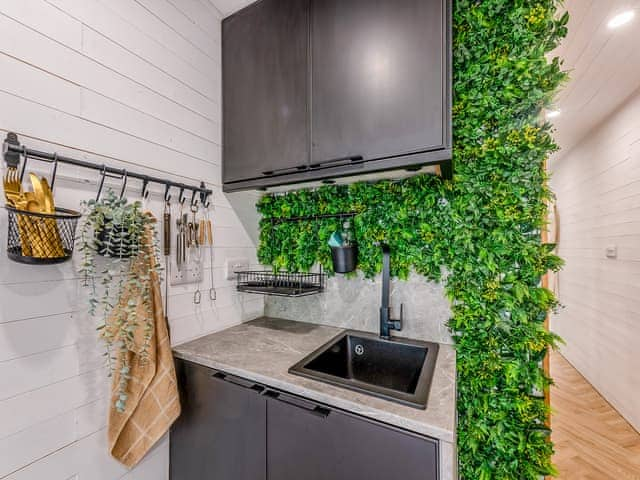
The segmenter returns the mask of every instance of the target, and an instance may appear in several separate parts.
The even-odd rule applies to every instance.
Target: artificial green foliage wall
[[[318,260],[329,271],[331,266],[328,237],[340,224],[335,220],[294,223],[271,223],[271,218],[355,211],[354,227],[360,250],[359,268],[370,277],[381,269],[381,254],[376,242],[387,242],[392,248],[392,273],[404,278],[412,268],[429,279],[441,279],[443,268],[449,273],[443,280],[454,310],[450,325],[456,343],[458,367],[458,450],[461,479],[469,480],[502,479],[535,479],[554,472],[551,462],[552,448],[545,425],[548,414],[541,392],[550,384],[539,363],[558,338],[544,329],[544,317],[557,301],[551,292],[539,286],[541,277],[548,269],[557,270],[562,263],[541,240],[540,233],[545,224],[546,202],[551,195],[546,186],[545,159],[555,148],[548,125],[539,123],[540,113],[564,78],[558,61],[548,62],[545,56],[566,33],[567,16],[556,19],[558,1],[455,0],[454,5],[454,180],[446,181],[424,175],[397,182],[322,187],[316,190],[264,196],[257,206],[263,216],[259,257],[262,263],[289,270],[307,270]]]

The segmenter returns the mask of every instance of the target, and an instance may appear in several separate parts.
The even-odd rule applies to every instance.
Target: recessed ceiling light
[[[547,119],[551,119],[560,116],[561,112],[561,110],[557,109],[559,110],[553,110],[547,111],[546,116]]]
[[[616,15],[609,20],[608,25],[609,28],[612,29],[618,28],[632,21],[635,16],[635,10],[627,10]]]

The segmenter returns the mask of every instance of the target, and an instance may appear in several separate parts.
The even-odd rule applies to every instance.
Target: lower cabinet
[[[272,480],[367,480],[378,479],[437,480],[437,442],[373,422],[353,415],[322,407],[286,394],[274,393],[267,403],[267,479]]]
[[[382,478],[410,480],[438,480],[438,441],[430,439],[259,385],[184,361],[178,361],[178,367],[183,413],[171,431],[171,480],[368,480]]]
[[[202,366],[178,360],[177,371],[182,409],[182,413],[171,429],[170,442],[170,480],[266,480],[266,401],[260,394],[263,388],[236,378],[224,375]]]

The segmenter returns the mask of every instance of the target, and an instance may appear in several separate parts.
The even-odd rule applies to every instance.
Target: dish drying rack
[[[324,291],[327,276],[323,273],[304,273],[298,272],[292,273],[284,272],[262,271],[240,271],[235,273],[237,274],[237,290],[241,292],[276,296],[291,297],[300,297],[315,294]]]
[[[321,265],[319,273],[297,272],[276,272],[268,270],[239,271],[234,272],[237,276],[237,290],[241,292],[284,297],[299,297],[311,295],[323,292],[326,284],[326,275],[322,271]],[[334,214],[323,214],[277,218],[270,218],[269,221],[273,224],[289,222],[315,221],[328,218],[353,218],[358,212],[343,212]]]

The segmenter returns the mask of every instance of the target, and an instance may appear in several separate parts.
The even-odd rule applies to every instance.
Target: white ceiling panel
[[[568,151],[595,127],[603,121],[640,87],[640,0],[565,0],[564,5],[570,14],[569,34],[562,44],[551,56],[557,56],[564,59],[564,69],[569,71],[571,78],[558,95],[555,103],[561,114],[552,120],[556,128],[555,138],[563,150],[556,156],[560,157]],[[629,23],[616,29],[609,28],[608,23],[616,14],[633,9],[636,14],[634,19]]]
[[[254,2],[256,0],[207,0],[217,8],[221,13],[224,17],[228,16]]]

